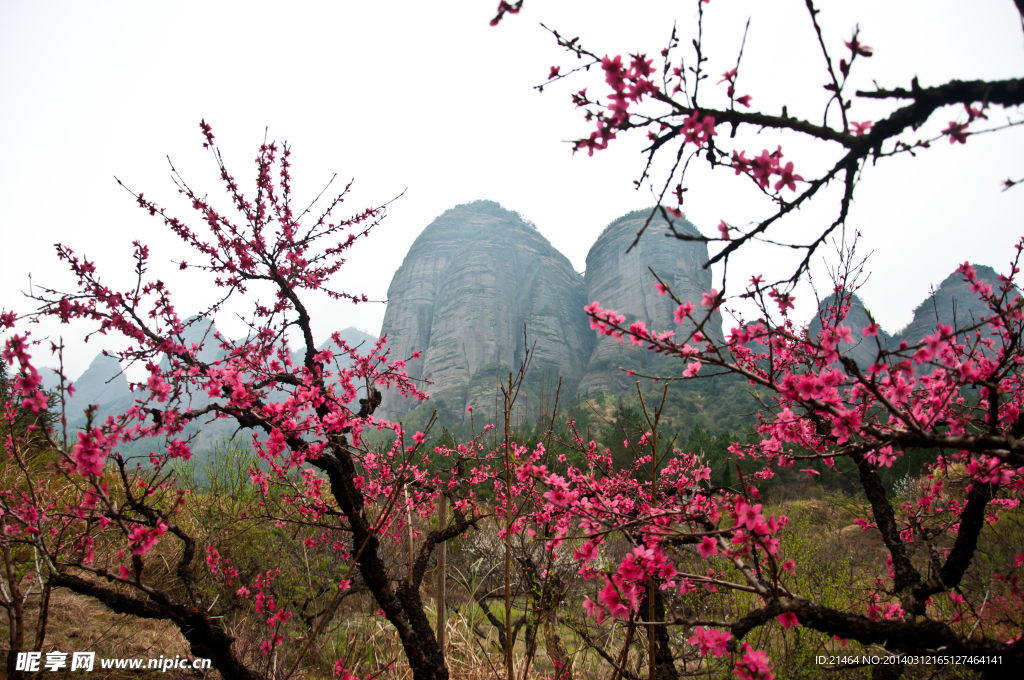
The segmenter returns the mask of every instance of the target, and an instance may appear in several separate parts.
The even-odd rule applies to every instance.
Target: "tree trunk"
[[[355,486],[356,467],[344,442],[334,442],[332,449],[333,456],[323,456],[310,462],[327,474],[333,496],[350,524],[355,550],[363,549],[358,560],[359,570],[367,587],[391,624],[395,627],[415,680],[448,680],[449,674],[432,628],[424,611],[417,584],[404,583],[395,591],[385,563],[379,553],[379,541],[364,513],[365,507],[363,493]],[[379,392],[374,391],[373,398],[379,403]]]
[[[546,650],[548,656],[556,668],[555,680],[573,680],[571,660],[562,642],[558,627],[557,615],[555,609],[547,609],[542,624]]]
[[[445,649],[446,621],[446,543],[442,542],[438,547],[437,576],[436,595],[437,599],[436,624],[436,638],[443,658]],[[438,530],[443,531],[447,526],[447,498],[442,494],[438,500]]]
[[[142,618],[173,621],[189,643],[191,653],[198,658],[207,658],[225,680],[264,680],[262,676],[244,665],[233,655],[231,647],[234,640],[219,624],[197,609],[167,601],[163,602],[145,601],[118,593],[103,586],[70,574],[58,574],[51,577],[50,582],[53,587],[65,587],[74,592],[95,598],[115,613],[128,614]]]
[[[671,651],[669,634],[667,626],[651,626],[648,633],[653,632],[656,645],[654,661],[656,666],[656,674],[657,680],[679,680],[679,675],[674,665],[674,659]],[[654,589],[654,621],[664,621],[664,614],[665,608],[663,592],[659,589]],[[651,589],[647,589],[640,606],[640,612],[646,615],[649,610]]]

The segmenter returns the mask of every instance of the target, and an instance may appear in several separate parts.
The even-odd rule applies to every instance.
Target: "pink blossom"
[[[84,476],[99,476],[102,472],[106,457],[106,453],[101,446],[102,434],[92,430],[76,433],[79,440],[73,448],[72,456],[77,465],[79,473]]]
[[[699,547],[699,551],[702,557],[705,558],[718,554],[718,544],[715,538],[708,536],[703,538],[702,542]]]
[[[133,545],[132,555],[143,555],[152,549],[158,543],[159,539],[169,527],[162,519],[158,519],[156,525],[152,527],[138,526],[128,535],[129,543]]]
[[[787,293],[782,293],[776,288],[772,288],[769,292],[769,296],[774,298],[781,312],[784,313],[789,309],[794,309],[793,301],[795,297]]]
[[[792,191],[796,190],[795,181],[803,181],[803,176],[793,173],[793,162],[788,162],[783,168],[780,164],[778,173],[780,178],[774,187],[777,192],[784,186]]]
[[[949,125],[941,133],[949,135],[950,144],[958,143],[965,144],[970,133],[966,132],[968,125],[967,123],[958,123],[954,121],[950,121]]]
[[[674,320],[677,324],[682,324],[685,319],[692,313],[694,306],[691,302],[687,301],[679,306],[674,312],[673,316]]]
[[[607,609],[610,615],[615,618],[625,617],[628,613],[628,608],[623,604],[617,591],[611,579],[606,577],[606,586],[599,592],[598,599]]]
[[[187,460],[191,457],[192,453],[187,443],[183,440],[175,439],[168,445],[167,452],[169,457]]]
[[[851,122],[854,128],[854,134],[857,136],[862,136],[870,131],[871,127],[873,127],[873,121],[865,121],[861,122]]]
[[[852,40],[844,43],[851,52],[853,56],[871,57],[873,54],[873,48],[870,47],[859,42],[855,36]]]
[[[697,646],[702,657],[706,656],[710,652],[713,656],[720,657],[727,653],[727,643],[732,635],[713,629],[705,630],[703,626],[697,626],[694,630],[695,635],[686,640],[689,644]]]
[[[278,623],[285,623],[293,615],[282,607],[277,612],[267,619],[267,625],[273,629]]]
[[[773,668],[770,662],[770,658],[764,650],[753,650],[749,643],[743,643],[742,648],[743,654],[742,659],[736,662],[733,673],[740,680],[773,680],[776,676],[770,672]]]
[[[786,612],[776,617],[784,629],[789,629],[795,625],[799,625],[798,619],[795,613],[790,612]]]
[[[605,617],[605,611],[600,605],[590,600],[589,597],[585,597],[583,605],[587,615],[596,619],[598,624],[602,623]]]
[[[344,668],[344,659],[340,659],[335,663],[334,674],[340,677],[340,680],[359,680],[358,676],[351,673]],[[492,19],[492,25],[497,22]],[[506,4],[503,1],[502,4]]]

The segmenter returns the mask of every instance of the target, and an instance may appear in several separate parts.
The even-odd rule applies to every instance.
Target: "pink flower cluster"
[[[95,429],[90,429],[86,431],[77,433],[78,441],[74,446],[72,452],[72,457],[77,466],[79,474],[86,477],[97,476],[101,475],[106,461],[109,441],[102,431]]]
[[[695,634],[686,641],[692,645],[697,646],[702,657],[706,656],[709,653],[717,657],[724,656],[728,651],[727,644],[731,637],[730,633],[721,631],[714,629],[706,629],[702,626],[697,626],[694,630]]]
[[[598,117],[597,128],[585,139],[578,140],[575,145],[576,150],[586,149],[591,157],[594,151],[607,148],[609,140],[615,139],[615,130],[623,129],[630,123],[628,110],[630,103],[639,103],[645,95],[656,93],[658,89],[648,77],[653,73],[652,61],[641,55],[631,55],[631,61],[628,68],[623,64],[621,55],[613,57],[604,57],[601,62],[606,82],[612,90],[609,100],[608,109],[612,115]]]
[[[773,667],[770,662],[770,658],[766,652],[761,650],[754,650],[749,643],[744,642],[741,646],[742,657],[736,662],[732,673],[740,680],[774,680],[775,676],[772,672]]]
[[[738,73],[738,69],[734,68],[724,73],[719,83],[728,82],[727,96],[732,100],[746,107],[750,108],[751,95],[744,95],[739,97],[735,97],[735,84]]]
[[[134,528],[129,534],[128,539],[132,549],[132,554],[141,556],[145,554],[155,547],[168,528],[168,525],[164,522],[162,518],[158,518],[156,524],[151,527],[141,525]]]
[[[760,156],[751,159],[747,158],[744,151],[738,153],[734,151],[731,164],[737,175],[744,173],[752,177],[761,189],[765,189],[770,185],[772,176],[778,175],[780,179],[773,185],[776,192],[785,187],[794,192],[796,188],[795,182],[803,181],[802,176],[795,173],[793,163],[788,161],[785,165],[780,164],[783,156],[780,145],[775,152],[769,152],[765,149]]]
[[[36,415],[48,408],[48,399],[40,389],[42,378],[31,362],[31,356],[27,351],[29,344],[28,337],[16,334],[6,340],[2,355],[9,365],[13,365],[16,359],[19,365],[19,372],[14,381],[14,393],[22,397],[21,408],[29,409]],[[13,313],[4,313],[4,326],[13,326],[14,320]]]

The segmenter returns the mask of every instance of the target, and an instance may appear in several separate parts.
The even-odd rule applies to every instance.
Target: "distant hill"
[[[405,359],[418,351],[421,358],[408,361],[408,375],[421,380],[430,401],[424,404],[387,392],[377,416],[404,419],[408,427],[423,425],[434,407],[448,426],[468,427],[467,407],[472,406],[477,424],[493,421],[499,413],[497,380],[516,370],[524,355],[523,326],[536,353],[513,420],[534,419],[551,408],[558,379],[562,380],[560,404],[579,409],[591,404],[607,410],[608,399],[636,400],[637,379],[623,369],[649,375],[678,376],[678,363],[627,342],[622,344],[591,329],[583,307],[593,301],[627,315],[628,322],[643,320],[649,330],[674,330],[686,336],[692,327],[679,327],[671,317],[676,303],[655,291],[653,268],[681,299],[690,301],[700,310],[701,295],[712,287],[711,273],[702,266],[709,256],[705,242],[673,239],[668,223],[655,219],[635,249],[625,252],[651,210],[635,211],[611,221],[589,251],[585,277],[527,221],[493,201],[478,201],[449,209],[424,228],[393,277],[381,334],[387,334],[391,357]],[[757,407],[748,383],[731,375],[672,384],[666,420],[673,428],[744,431]],[[891,335],[881,329],[877,340],[894,350],[902,340],[914,344],[933,331],[939,322],[964,327],[987,312],[959,275],[950,274],[916,310],[908,327]],[[98,418],[123,412],[142,395],[131,393],[117,360],[100,354],[74,384],[78,391],[67,407],[71,424],[81,426],[86,405],[99,404]],[[853,340],[840,348],[863,368],[873,362],[878,349],[873,338],[865,339],[860,331],[870,323],[868,310],[856,295],[852,295],[845,323],[853,329]],[[212,324],[205,319],[190,319],[183,339],[207,362],[224,356]],[[197,451],[237,431],[226,420],[191,425],[187,433],[197,434]],[[350,327],[339,332],[343,341],[365,353],[377,337]],[[823,299],[818,314],[807,325],[812,338],[821,332],[821,313],[835,297]],[[716,312],[705,327],[711,338],[722,338],[721,316]],[[999,275],[988,266],[975,266],[980,279],[996,287]],[[678,232],[700,237],[700,230],[683,218],[673,225]],[[211,399],[203,391],[192,395],[191,407],[204,407]],[[660,398],[661,385],[642,380],[644,392]],[[44,371],[47,386],[55,386],[54,375]],[[302,363],[298,350],[292,360]]]
[[[847,326],[852,329],[852,341],[840,343],[840,353],[850,357],[863,369],[872,364],[877,356],[878,345],[875,337],[865,337],[862,332],[871,322],[864,304],[856,294],[850,294],[848,303],[850,308],[843,322]],[[825,315],[833,311],[837,303],[837,295],[833,294],[820,302],[818,312],[812,319],[808,327],[810,338],[817,338],[822,328],[822,317],[826,317],[825,322],[831,325],[835,321]],[[884,329],[880,329],[877,338],[882,347],[894,347],[898,342],[894,344],[891,337]]]
[[[904,341],[911,345],[920,342],[925,336],[934,332],[940,322],[958,329],[973,323],[990,312],[987,307],[971,290],[960,274],[952,273],[915,309],[913,319],[907,327],[894,335],[893,340],[897,343]],[[979,279],[992,286],[994,290],[998,290],[999,276],[992,267],[981,265],[974,265]]]
[[[920,304],[915,308],[912,321],[903,329],[891,335],[881,328],[876,340],[884,347],[895,351],[903,341],[909,346],[917,344],[925,337],[935,332],[939,323],[961,329],[975,323],[989,312],[987,305],[980,301],[960,275],[954,273],[946,277],[934,291]],[[874,363],[878,348],[875,338],[865,338],[861,332],[870,322],[867,311],[857,294],[851,294],[848,312],[844,323],[854,331],[852,341],[841,345],[841,353],[851,357],[862,369]],[[811,337],[817,337],[822,327],[821,318],[829,308],[836,305],[836,295],[831,295],[820,302],[818,314],[811,320],[808,329]],[[978,264],[975,268],[979,278],[996,289],[999,284],[999,275],[990,267]]]
[[[389,303],[382,329],[396,355],[404,358],[419,350],[421,359],[409,363],[409,375],[434,382],[424,388],[431,401],[422,405],[394,394],[385,395],[384,416],[393,418],[438,407],[450,424],[464,421],[467,405],[487,422],[496,416],[497,378],[506,377],[522,356],[521,328],[525,322],[531,343],[537,341],[537,356],[515,416],[536,418],[541,402],[550,403],[554,375],[563,378],[561,400],[608,396],[635,400],[638,379],[623,368],[640,374],[676,376],[679,368],[668,359],[639,347],[597,334],[576,306],[594,301],[627,315],[627,324],[641,319],[651,331],[672,329],[685,338],[693,326],[678,326],[671,317],[676,303],[655,291],[654,269],[680,299],[692,302],[699,312],[702,294],[713,286],[710,271],[702,267],[709,257],[705,242],[674,239],[668,224],[660,217],[652,222],[636,247],[626,252],[651,210],[638,210],[615,219],[605,229],[588,252],[582,297],[580,280],[564,258],[516,213],[492,201],[481,201],[449,209],[427,226],[408,252],[389,289]],[[744,381],[723,376],[709,380],[672,384],[669,401],[679,412],[671,418],[687,427],[738,428],[757,407]],[[877,340],[894,350],[902,339],[914,344],[933,331],[938,321],[962,326],[986,311],[959,276],[950,275],[916,311],[912,324],[894,336],[881,329]],[[861,331],[871,322],[863,302],[853,294],[845,323],[854,330],[853,339],[840,349],[865,368],[878,354],[874,338],[865,339]],[[711,317],[705,329],[713,339],[722,339],[722,319],[718,312]],[[701,232],[684,218],[674,224],[676,232],[699,237]],[[978,266],[979,277],[995,286],[998,276],[990,267]],[[823,326],[818,315],[810,321],[808,331],[815,337]],[[821,304],[822,311],[835,300],[827,297]],[[410,421],[418,424],[426,418],[418,414]]]
[[[76,389],[66,408],[70,430],[85,425],[85,409],[91,404],[99,406],[93,421],[102,423],[107,417],[121,414],[138,401],[147,399],[146,392],[129,392],[128,382],[117,359],[101,353],[96,356],[88,369],[73,383]],[[186,345],[199,345],[198,357],[205,362],[212,362],[226,355],[215,339],[216,327],[206,319],[191,319],[183,335]],[[202,423],[193,423],[185,429],[184,436],[195,435],[193,450],[209,449],[221,439],[237,434],[237,425],[223,419]],[[378,338],[350,326],[339,332],[339,336],[351,347],[357,347],[365,353]],[[184,408],[201,408],[214,401],[203,391],[195,391],[184,399]],[[158,443],[144,440],[121,450],[132,454],[143,455]],[[350,358],[340,354],[336,359],[342,369],[352,364]],[[44,375],[49,375],[47,387],[56,388],[56,377],[52,371],[44,371]],[[320,350],[333,346],[333,341],[327,340],[319,346]],[[302,362],[301,352],[293,352],[293,361]],[[168,365],[165,357],[161,365]]]
[[[127,378],[122,372],[118,359],[100,353],[94,358],[89,367],[73,384],[76,393],[66,402],[65,411],[71,420],[72,414],[77,421],[89,405],[104,405],[118,402],[130,396]]]

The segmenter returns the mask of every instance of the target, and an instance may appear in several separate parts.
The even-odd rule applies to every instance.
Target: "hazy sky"
[[[113,177],[191,220],[171,181],[166,155],[199,193],[222,196],[212,158],[201,147],[199,119],[211,123],[230,169],[245,189],[253,184],[253,160],[264,135],[292,144],[297,202],[313,198],[336,172],[340,183],[355,177],[350,209],[380,204],[400,195],[377,233],[359,243],[335,286],[380,300],[413,240],[438,214],[459,203],[488,197],[534,221],[545,236],[583,272],[587,251],[605,225],[626,211],[651,204],[650,190],[632,187],[643,166],[641,135],[627,136],[592,158],[571,152],[570,141],[591,131],[568,99],[582,86],[603,97],[607,88],[596,72],[535,92],[552,65],[574,65],[538,22],[575,36],[597,54],[658,53],[676,20],[684,46],[695,34],[696,2],[626,2],[528,0],[522,13],[490,28],[496,0],[428,2],[28,2],[0,0],[0,226],[3,236],[0,306],[26,312],[32,305],[20,295],[32,282],[70,290],[72,281],[55,256],[52,244],[60,241],[97,263],[106,280],[120,290],[130,285],[132,239],[140,239],[153,250],[153,272],[170,283],[182,315],[197,311],[212,291],[203,279],[178,275],[170,261],[191,258],[159,222],[143,214]],[[1024,128],[950,145],[944,140],[915,158],[890,159],[866,170],[848,224],[862,231],[861,252],[873,251],[862,297],[887,330],[899,329],[928,292],[965,259],[1005,271],[1013,241],[1023,233],[1024,187],[1001,193],[1001,181],[1024,176]],[[857,23],[876,57],[858,63],[853,77],[858,86],[907,86],[915,74],[924,87],[958,79],[1021,77],[1024,67],[1024,35],[1012,0],[823,2],[820,18],[827,44],[837,60]],[[725,105],[724,86],[714,84],[734,64],[747,17],[752,17],[738,88],[757,108],[821,121],[827,73],[802,0],[715,0],[706,7],[704,42],[711,78],[702,85],[708,105]],[[741,225],[767,216],[769,205],[727,171],[696,163],[688,174],[686,212],[703,233],[714,235],[719,219]],[[724,144],[755,153],[779,145],[805,176],[834,161],[837,149],[752,131]],[[347,325],[378,333],[384,304],[352,306],[321,300],[313,301],[318,341]],[[81,345],[86,326],[64,327],[38,326],[35,336],[63,334],[70,347],[69,374],[77,377],[98,350],[122,346],[104,338]],[[834,217],[837,196],[833,190],[770,236],[798,240]],[[730,290],[754,273],[780,273],[788,263],[785,253],[764,245],[730,267]],[[876,120],[892,107],[855,101],[853,120]],[[949,108],[923,134],[933,134],[963,113]],[[814,310],[809,289],[800,289],[797,310],[806,318]],[[228,317],[217,324],[231,336],[242,330]],[[1006,122],[1006,112],[995,107],[992,120]]]

